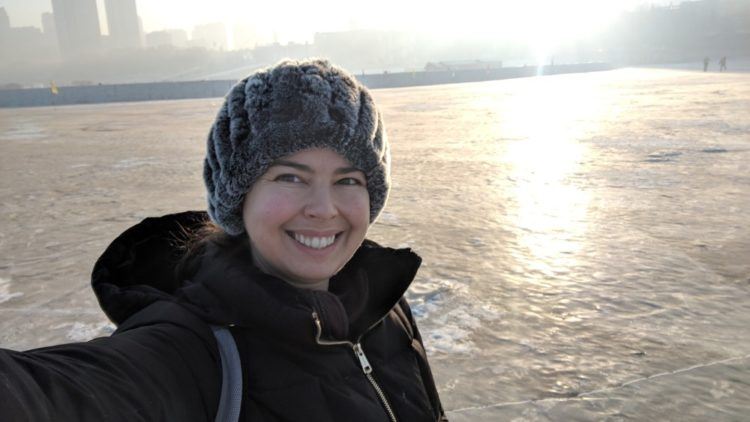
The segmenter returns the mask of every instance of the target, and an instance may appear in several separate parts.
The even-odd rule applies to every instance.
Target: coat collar
[[[182,302],[202,314],[204,318],[215,324],[232,325],[264,331],[268,335],[283,337],[288,341],[314,341],[317,329],[312,315],[316,313],[321,324],[321,338],[331,341],[356,340],[386,315],[400,299],[412,281],[421,262],[420,258],[410,250],[385,248],[366,240],[345,267],[331,279],[329,291],[316,291],[296,288],[281,280],[261,272],[253,266],[249,247],[243,243],[235,246],[230,250],[213,247],[207,249],[194,276],[176,293]]]
[[[328,293],[295,288],[284,282],[261,272],[252,265],[249,247],[238,247],[228,250],[217,247],[207,248],[188,280],[175,277],[175,266],[184,252],[179,240],[184,234],[201,226],[209,218],[205,212],[185,212],[146,219],[124,232],[113,241],[98,260],[92,273],[92,285],[102,308],[112,321],[118,324],[155,301],[162,300],[179,302],[211,324],[235,325],[264,331],[293,340],[305,339],[314,340],[315,328],[311,312],[316,312],[322,321],[322,336],[331,340],[355,339],[387,314],[406,291],[421,263],[421,258],[408,249],[394,249],[382,247],[371,241],[365,241],[345,267],[331,279]]]

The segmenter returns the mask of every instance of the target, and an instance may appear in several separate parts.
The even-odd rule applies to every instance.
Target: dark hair
[[[239,246],[247,239],[247,234],[243,232],[242,234],[234,236],[228,234],[220,227],[211,220],[207,220],[202,224],[192,228],[182,227],[182,231],[178,237],[179,248],[185,250],[175,267],[175,274],[178,280],[185,280],[190,278],[197,271],[201,259],[206,252],[209,246],[214,246],[224,250],[229,250]]]

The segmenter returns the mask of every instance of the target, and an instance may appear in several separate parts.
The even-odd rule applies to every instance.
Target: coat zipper
[[[397,422],[395,415],[384,393],[372,375],[372,369],[366,357],[362,348],[361,343],[357,343],[353,345],[353,349],[359,360],[364,373],[367,378],[372,385],[386,410],[392,422]]]
[[[317,329],[316,336],[316,343],[323,346],[336,345],[346,345],[350,346],[359,362],[364,374],[374,389],[389,417],[391,422],[398,422],[396,417],[382,389],[372,375],[373,370],[365,354],[360,341],[361,335],[356,344],[349,341],[329,341],[321,339],[322,331],[322,325],[316,312],[313,312],[312,315]],[[377,323],[370,327],[374,327]]]

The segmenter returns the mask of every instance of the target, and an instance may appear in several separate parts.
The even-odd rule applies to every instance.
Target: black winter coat
[[[216,414],[221,387],[221,367],[217,346],[209,325],[229,326],[239,350],[243,371],[243,397],[240,421],[390,421],[394,415],[398,421],[439,421],[445,419],[417,328],[403,295],[418,269],[421,259],[409,250],[392,250],[366,241],[345,268],[330,280],[329,292],[297,289],[254,268],[248,247],[238,244],[230,248],[211,245],[188,268],[186,280],[176,276],[175,266],[183,254],[178,237],[207,220],[205,213],[191,212],[146,219],[116,238],[95,265],[91,281],[103,310],[119,327],[112,336],[81,343],[54,346],[22,352],[0,350],[0,421],[213,421]]]

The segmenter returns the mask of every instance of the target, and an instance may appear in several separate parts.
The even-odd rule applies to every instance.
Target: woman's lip
[[[337,236],[344,231],[338,230],[328,230],[324,231],[314,230],[286,230],[292,237],[297,234],[307,237],[324,237]]]

